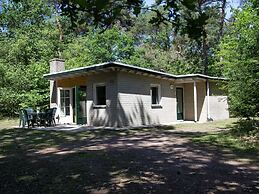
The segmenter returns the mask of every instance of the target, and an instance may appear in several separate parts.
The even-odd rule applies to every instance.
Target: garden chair
[[[54,126],[56,126],[55,117],[56,112],[57,108],[51,108],[53,109],[52,112],[52,122]]]
[[[27,120],[25,117],[25,115],[23,111],[24,110],[20,110],[19,115],[19,127],[23,127],[24,128],[26,124]]]
[[[25,127],[26,123],[29,129],[29,125],[30,126],[34,127],[35,122],[36,124],[36,120],[35,118],[33,109],[29,108],[25,109],[23,109],[20,117],[20,125],[22,124],[23,127]]]
[[[55,118],[55,116],[57,108],[49,108],[51,109],[47,109],[46,112],[46,120],[49,126],[53,125],[54,127],[56,125]]]
[[[47,117],[47,113],[45,112],[41,112],[37,114],[37,122],[38,126],[40,126],[44,125],[44,127],[46,127]]]

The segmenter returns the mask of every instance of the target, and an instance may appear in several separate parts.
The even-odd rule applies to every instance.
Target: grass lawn
[[[4,119],[0,120],[0,130],[6,128],[11,128],[15,126],[18,126],[19,124],[19,120],[17,119]]]
[[[164,128],[163,127],[146,129],[122,130],[98,130],[78,132],[74,133],[70,132],[42,131],[29,129],[12,129],[12,125],[17,125],[17,120],[8,120],[0,121],[0,193],[216,193],[220,192],[255,193],[259,190],[258,181],[258,163],[250,158],[228,150],[221,149],[221,145],[230,148],[236,145],[236,141],[220,141],[228,138],[227,133],[235,138],[239,138],[228,131],[208,133],[204,131],[212,131],[216,129],[232,128],[237,126],[235,118],[230,120],[200,124],[182,124]],[[257,143],[249,152],[253,156],[258,155]],[[200,129],[203,133],[190,134],[183,129],[194,130]],[[243,149],[242,146],[234,149]]]
[[[227,125],[225,125],[225,128],[229,130],[218,133],[207,134],[202,136],[194,137],[193,140],[194,141],[198,143],[210,144],[218,146],[223,147],[229,148],[236,152],[240,152],[240,153],[252,155],[257,157],[257,158],[259,162],[259,135],[258,120],[254,122],[257,122],[257,127],[253,126],[251,126],[251,122],[243,121],[232,120],[232,122],[227,121]]]
[[[216,121],[203,123],[190,123],[176,124],[174,127],[179,130],[184,129],[189,129],[194,130],[192,131],[199,130],[201,133],[204,129],[207,133],[207,131],[211,131],[212,132],[216,129],[225,129],[229,128],[234,125],[237,121],[237,119],[235,118],[231,118],[229,119]]]

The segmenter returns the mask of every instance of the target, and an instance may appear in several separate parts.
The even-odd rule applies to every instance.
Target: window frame
[[[93,98],[94,108],[106,108],[107,104],[107,87],[105,83],[94,83],[93,86]],[[98,87],[100,86],[104,86],[105,88],[105,105],[98,105],[97,102],[97,87]]]
[[[73,98],[72,93],[72,88],[70,87],[57,87],[57,101],[58,113],[60,117],[60,122],[63,123],[73,123],[73,118],[72,120],[74,113],[74,111],[72,105]],[[69,106],[70,110],[70,115],[66,115],[66,113],[61,110],[61,90],[69,90],[70,100]]]
[[[161,107],[161,85],[159,84],[151,84],[150,86],[150,90],[151,104],[152,107]],[[157,95],[158,103],[154,104],[152,102],[152,96],[153,98],[152,94],[153,96],[152,92],[152,88],[153,88],[156,87],[157,89]]]
[[[69,116],[71,115],[70,104],[71,97],[70,90],[68,89],[60,89],[60,100],[59,98],[60,102],[60,111],[62,116]],[[69,102],[68,106],[66,105],[66,101],[68,98]],[[69,108],[69,114],[67,114],[68,112],[67,113],[66,108]],[[66,91],[68,91],[69,96],[66,96]],[[64,92],[64,96],[61,95],[62,92]],[[61,105],[63,104],[64,106]]]

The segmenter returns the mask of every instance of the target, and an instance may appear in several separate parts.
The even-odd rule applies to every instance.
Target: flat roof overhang
[[[90,66],[77,68],[63,71],[46,74],[44,74],[44,78],[48,79],[49,80],[54,80],[74,77],[87,75],[96,73],[101,72],[120,71],[143,75],[154,77],[162,79],[170,80],[178,82],[190,82],[196,80],[205,80],[203,81],[210,80],[215,80],[213,81],[220,80],[224,81],[228,80],[226,78],[216,77],[209,76],[201,74],[195,74],[179,75],[175,75],[159,71],[149,69],[131,65],[121,63],[117,62],[106,62],[108,63],[104,63]]]

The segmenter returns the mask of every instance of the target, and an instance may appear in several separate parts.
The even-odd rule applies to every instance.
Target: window
[[[60,92],[60,104],[61,114],[67,116],[71,115],[70,114],[70,90],[65,90],[61,89]]]
[[[104,106],[106,105],[106,88],[105,84],[96,84],[94,88],[95,88],[95,105],[99,105]]]
[[[152,105],[159,105],[160,103],[160,86],[158,85],[152,85],[151,88],[151,99]]]

